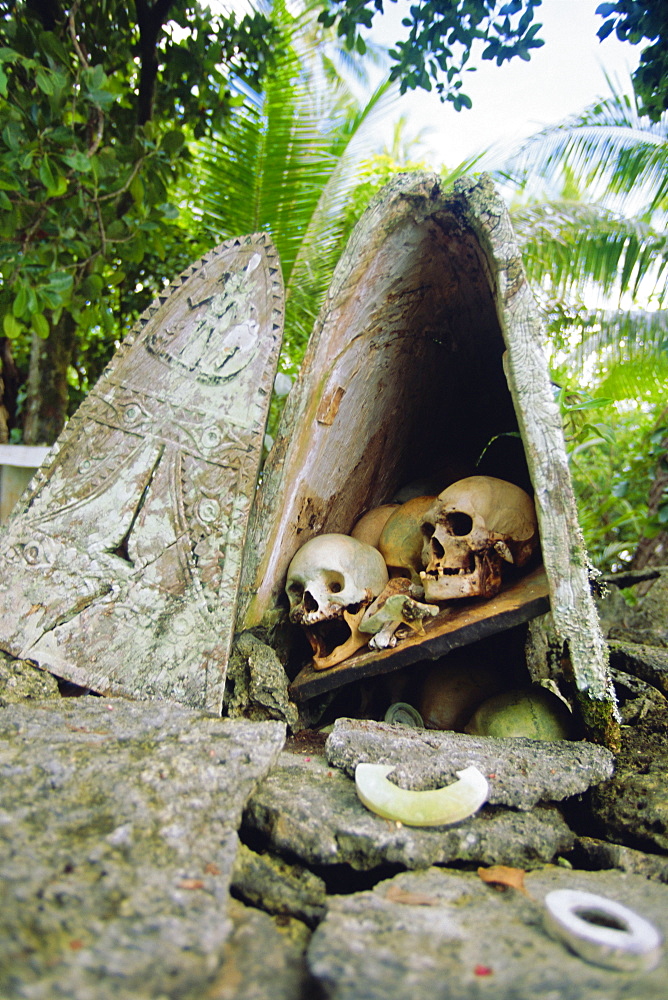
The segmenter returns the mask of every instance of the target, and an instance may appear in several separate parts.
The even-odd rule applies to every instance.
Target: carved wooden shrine
[[[607,670],[607,655],[590,589],[587,561],[578,525],[560,420],[542,348],[543,330],[506,209],[489,179],[458,181],[453,193],[443,193],[438,177],[430,174],[400,175],[383,190],[360,220],[339,263],[311,337],[298,381],[290,394],[252,513],[244,561],[237,628],[266,633],[286,616],[285,580],[288,566],[297,549],[314,534],[349,531],[362,513],[390,500],[401,486],[417,479],[439,484],[423,492],[439,492],[450,482],[477,473],[509,480],[533,493],[538,516],[544,571],[538,570],[490,602],[453,602],[426,627],[426,636],[405,639],[393,650],[359,653],[331,670],[313,671],[307,662],[292,683],[291,694],[298,701],[363,676],[394,670],[420,658],[428,659],[551,610],[556,636],[570,657],[579,707],[588,733],[595,739],[614,744],[618,737],[614,694]]]
[[[0,647],[96,691],[167,698],[219,712],[233,631],[253,631],[271,645],[287,617],[285,582],[288,564],[303,542],[326,531],[348,533],[362,513],[389,500],[406,484],[421,479],[438,485],[434,492],[463,477],[481,473],[512,481],[534,495],[544,560],[489,601],[450,602],[421,634],[380,652],[361,651],[336,667],[315,673],[297,640],[286,655],[293,699],[300,701],[355,680],[406,666],[551,611],[556,635],[570,657],[581,714],[591,737],[614,744],[617,726],[605,648],[589,588],[588,571],[577,522],[560,422],[542,352],[542,329],[505,208],[488,180],[462,181],[447,195],[434,174],[411,174],[398,177],[376,198],[354,231],[337,268],[256,492],[256,477],[282,325],[282,293],[276,256],[265,236],[246,237],[226,244],[189,269],[146,313],[57,443],[0,537]]]

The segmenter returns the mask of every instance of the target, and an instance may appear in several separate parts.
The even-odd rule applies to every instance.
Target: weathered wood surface
[[[265,234],[224,243],[178,277],[142,316],[91,393],[53,447],[0,537],[0,647],[16,656],[36,661],[57,675],[101,693],[120,693],[135,698],[165,698],[220,714],[248,514],[255,491],[266,420],[282,332],[282,281],[275,251]]]
[[[287,565],[298,548],[312,536],[326,532],[348,532],[365,511],[389,500],[399,488],[414,480],[432,477],[435,494],[455,480],[476,472],[503,477],[507,466],[476,468],[477,461],[493,437],[519,431],[502,366],[503,343],[489,280],[489,268],[474,231],[464,222],[464,199],[443,195],[437,176],[413,173],[397,179],[367,211],[351,236],[312,334],[299,378],[290,393],[274,446],[268,458],[249,527],[250,547],[244,562],[238,627],[253,627],[281,606]],[[520,442],[516,442],[521,464],[515,479],[527,477]]]
[[[336,689],[350,682],[393,671],[429,659],[438,659],[452,650],[506,630],[547,612],[549,608],[548,587],[545,573],[542,567],[506,587],[493,598],[449,602],[436,617],[425,622],[425,635],[409,637],[400,641],[395,648],[376,652],[364,651],[327,670],[316,670],[310,665],[305,666],[291,684],[289,691],[292,698],[299,702]]]
[[[488,179],[477,183],[463,179],[456,189],[466,197],[467,219],[485,247],[496,292],[499,320],[507,348],[503,361],[512,395],[530,472],[540,529],[544,564],[548,575],[552,617],[557,639],[563,643],[572,664],[580,710],[591,737],[614,747],[620,744],[619,722],[614,691],[608,668],[608,655],[592,594],[587,557],[577,515],[559,411],[554,396],[543,351],[544,328],[526,276],[508,212]]]
[[[395,178],[371,205],[352,234],[311,337],[301,374],[289,398],[250,521],[237,629],[268,628],[285,617],[284,581],[288,564],[299,546],[317,533],[347,531],[366,510],[389,501],[403,484],[426,478],[431,486],[419,492],[437,493],[459,478],[478,473],[506,479],[534,493],[557,637],[570,654],[581,708],[591,738],[614,744],[619,733],[605,649],[589,587],[587,561],[577,521],[560,420],[542,350],[543,330],[506,210],[488,179],[459,181],[453,194],[444,194],[435,174],[412,174]]]

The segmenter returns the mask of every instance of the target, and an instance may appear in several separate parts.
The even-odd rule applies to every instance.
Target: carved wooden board
[[[255,235],[224,243],[182,274],[142,316],[77,414],[71,419],[0,536],[0,647],[16,656],[31,659],[65,679],[102,693],[119,693],[136,698],[166,698],[220,714],[247,520],[255,491],[265,427],[282,332],[283,294],[279,263],[268,237]]]
[[[297,701],[303,701],[336,689],[353,681],[390,672],[429,659],[437,659],[459,646],[467,645],[525,622],[549,611],[548,584],[544,569],[540,567],[521,579],[505,587],[494,597],[488,600],[476,599],[449,602],[435,618],[426,621],[424,636],[414,635],[400,641],[395,648],[374,652],[364,651],[329,669],[316,670],[309,664],[302,669],[290,687],[291,697]]]

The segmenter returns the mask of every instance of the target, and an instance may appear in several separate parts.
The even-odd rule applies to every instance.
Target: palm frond
[[[279,50],[261,94],[246,93],[223,136],[199,144],[194,150],[196,174],[199,180],[197,203],[191,206],[193,224],[210,232],[212,241],[237,234],[261,230],[270,232],[280,256],[286,290],[286,318],[285,349],[297,361],[330,281],[342,245],[345,199],[358,178],[359,166],[377,143],[372,125],[398,95],[398,88],[384,81],[363,105],[359,104],[346,80],[323,71],[322,54],[310,51],[302,27],[310,22],[298,19],[285,25],[285,50]]]
[[[555,201],[519,207],[513,211],[514,228],[522,245],[527,271],[531,279],[547,285],[560,295],[579,294],[594,282],[604,296],[630,294],[635,297],[642,293],[646,298],[655,297],[661,304],[668,294],[668,237],[642,218],[622,216],[600,205],[574,201]]]
[[[536,180],[549,181],[553,186],[563,180],[563,170],[567,167],[584,191],[619,205],[619,199],[631,198],[649,213],[666,206],[668,195],[668,115],[656,123],[639,115],[634,95],[615,90],[608,98],[592,105],[583,112],[541,130],[525,142],[500,172],[500,176],[520,186],[536,188]]]
[[[644,402],[662,408],[668,395],[668,318],[663,315],[664,335],[661,353],[651,353],[608,364],[598,385],[598,390],[604,395],[616,401],[627,401]]]
[[[668,312],[664,310],[649,311],[645,310],[571,309],[566,316],[559,303],[555,303],[548,315],[559,329],[557,348],[563,361],[569,368],[582,370],[586,364],[593,365],[600,373],[598,383],[602,383],[615,366],[627,366],[624,377],[629,377],[633,373],[644,373],[657,384],[661,373],[668,362]]]

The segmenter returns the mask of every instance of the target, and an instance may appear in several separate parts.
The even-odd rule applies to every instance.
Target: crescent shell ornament
[[[487,801],[489,790],[487,780],[474,765],[456,772],[458,780],[442,788],[420,791],[403,789],[389,781],[387,776],[394,770],[395,765],[358,763],[355,772],[356,791],[361,802],[371,811],[384,818],[397,821],[410,826],[440,826],[455,823],[472,815]]]

